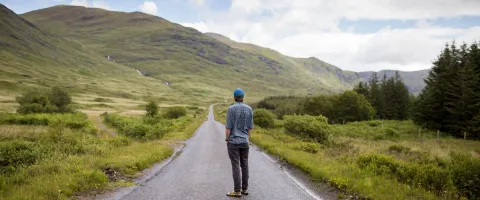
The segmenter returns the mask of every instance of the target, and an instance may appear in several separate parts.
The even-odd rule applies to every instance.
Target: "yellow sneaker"
[[[225,194],[230,197],[241,197],[242,195],[242,193],[240,192],[236,192],[235,191]]]

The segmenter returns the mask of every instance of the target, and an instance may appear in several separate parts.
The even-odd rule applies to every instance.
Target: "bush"
[[[158,114],[158,109],[157,102],[153,100],[150,100],[148,104],[147,103],[146,108],[147,116],[153,117]]]
[[[275,114],[272,112],[268,110],[264,109],[255,109],[254,112],[254,124],[259,126],[263,128],[273,128],[275,125]]]
[[[74,129],[82,129],[80,128],[92,129],[92,125],[88,119],[86,114],[82,113],[53,114],[28,114],[24,115],[14,114],[0,113],[0,124],[4,124],[27,125],[62,125]]]
[[[325,143],[327,141],[330,134],[330,129],[326,117],[320,116],[298,115],[293,115],[291,116],[284,116],[285,120],[284,125],[285,130],[289,133],[311,138],[321,143]]]
[[[468,154],[456,153],[452,152],[450,156],[451,156],[452,160],[449,167],[453,174],[453,181],[459,192],[461,196],[467,197],[469,199],[480,199],[480,158],[475,158]]]
[[[157,139],[161,137],[165,134],[169,132],[174,128],[173,124],[170,120],[164,119],[157,117],[151,118],[153,117],[146,117],[142,119],[141,118],[123,117],[116,114],[112,114],[104,113],[105,122],[118,129],[118,131],[126,136],[133,138],[140,139]]]
[[[453,186],[452,175],[450,171],[432,164],[420,164],[404,162],[396,160],[394,157],[376,154],[372,154],[368,155],[362,155],[356,160],[360,168],[371,170],[376,173],[382,174],[393,175],[400,182],[414,186],[419,186],[430,191],[434,191],[437,195],[441,195],[447,192],[451,192],[455,190]]]
[[[33,164],[37,159],[38,156],[34,150],[35,146],[33,142],[30,142],[22,140],[14,140],[8,141],[0,142],[0,172],[3,172],[7,170],[12,170],[20,166]]]
[[[16,100],[20,105],[16,112],[23,114],[40,113],[65,113],[74,112],[70,105],[72,102],[70,95],[64,90],[58,87],[53,87],[50,91],[42,90],[28,90],[17,96]]]
[[[186,116],[187,112],[187,111],[184,107],[180,107],[176,106],[178,107],[171,107],[167,108],[167,110],[165,114],[165,117],[171,119],[175,119],[179,118],[183,116]]]
[[[72,100],[69,94],[64,90],[58,87],[53,87],[55,88],[52,88],[49,94],[48,98],[50,102],[57,110],[56,112],[62,113],[66,113],[71,112],[73,111],[70,106],[70,105],[72,102]]]
[[[109,103],[114,103],[114,101],[110,99],[106,98],[97,98],[93,99],[94,102],[98,102]]]
[[[411,151],[411,149],[409,147],[405,147],[401,145],[391,145],[388,149],[389,151],[399,153],[405,153],[403,154],[410,153]]]
[[[395,138],[399,137],[399,133],[395,130],[391,128],[387,128],[385,131],[386,136],[390,138]]]

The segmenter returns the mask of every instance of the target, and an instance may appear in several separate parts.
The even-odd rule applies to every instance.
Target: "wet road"
[[[227,153],[226,144],[224,140],[224,125],[214,120],[212,108],[210,108],[210,112],[208,118],[197,131],[194,137],[189,140],[182,153],[169,164],[162,169],[159,174],[129,194],[123,197],[124,200],[155,199],[175,200],[202,199],[212,200],[223,199],[232,199],[232,197],[226,197],[226,193],[233,190],[233,181],[231,173],[231,165]],[[240,198],[253,200],[268,199],[276,200],[287,199],[316,199],[298,184],[286,173],[282,170],[270,159],[261,152],[251,146],[249,155],[250,173],[249,189],[250,195]]]

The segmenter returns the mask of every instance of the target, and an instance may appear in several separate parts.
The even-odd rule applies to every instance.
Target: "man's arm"
[[[248,119],[247,118],[248,122],[247,120],[248,126],[248,132],[250,136],[251,130],[252,132],[254,126],[253,119],[253,113],[250,109],[250,115]]]
[[[231,130],[227,128],[225,132],[225,137],[226,139],[224,140],[228,141],[228,138],[229,140]]]
[[[233,110],[232,112],[230,108],[227,111],[226,127],[225,135],[225,139],[227,142],[229,138],[231,133],[231,130],[233,126]]]

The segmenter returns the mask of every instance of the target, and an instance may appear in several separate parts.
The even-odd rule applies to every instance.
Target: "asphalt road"
[[[159,172],[159,174],[129,194],[121,198],[127,200],[152,199],[181,200],[194,199],[205,199],[209,200],[226,199],[232,199],[232,197],[227,197],[226,193],[233,190],[233,181],[231,173],[231,165],[227,153],[226,144],[224,140],[224,125],[214,120],[212,109],[210,108],[208,119],[197,131],[194,137],[190,139],[181,154]],[[289,199],[316,199],[311,195],[270,159],[256,148],[251,147],[249,156],[250,172],[249,190],[250,194],[240,199],[270,199],[274,200]]]

